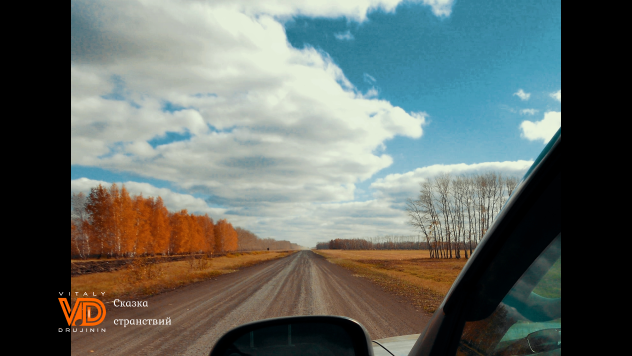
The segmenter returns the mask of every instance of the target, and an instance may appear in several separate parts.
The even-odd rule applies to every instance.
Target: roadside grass
[[[430,259],[428,251],[410,250],[369,250],[365,251],[347,250],[313,250],[328,260],[352,271],[356,276],[366,278],[377,284],[386,291],[403,297],[410,301],[413,306],[432,314],[439,306],[465,264],[468,260],[462,259]]]
[[[103,256],[100,258],[74,259],[71,259],[71,262],[75,263],[90,262],[117,261],[123,259],[128,259],[128,257],[113,257]],[[258,254],[272,252],[288,252],[284,250],[272,250],[270,251],[241,251],[228,253],[225,255],[229,255],[252,254]],[[167,259],[175,257],[187,257],[192,256],[188,254],[184,254],[180,255],[176,254],[177,255],[160,255],[152,256],[152,258],[159,259],[163,258]],[[196,255],[201,256],[202,254]]]
[[[312,250],[317,253],[324,252],[329,256],[347,259],[350,260],[404,260],[424,258],[430,258],[429,251],[425,250]]]
[[[128,258],[114,257],[102,256],[101,258],[97,258],[77,259],[71,259],[71,262],[77,263],[86,262],[95,262],[110,261],[114,261],[122,259],[126,259]],[[173,255],[169,256],[158,255],[152,257],[157,259],[164,258],[179,256],[181,255]]]
[[[146,258],[138,258],[125,269],[113,272],[95,273],[71,277],[71,298],[73,302],[85,292],[91,297],[96,293],[98,298],[105,302],[109,302],[115,299],[126,298],[131,299],[149,296],[224,274],[234,272],[240,269],[258,264],[267,261],[282,258],[297,251],[254,251],[250,252],[229,253],[222,257],[191,259],[183,261],[160,263],[148,263]],[[77,296],[74,292],[79,292]],[[105,295],[100,294],[105,291]]]

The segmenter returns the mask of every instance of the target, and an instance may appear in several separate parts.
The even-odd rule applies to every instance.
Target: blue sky
[[[401,209],[401,198],[415,195],[417,183],[443,172],[458,174],[491,169],[520,176],[561,124],[561,1],[440,1],[355,0],[343,3],[326,0],[319,4],[288,0],[276,0],[262,4],[245,0],[232,2],[166,3],[148,6],[133,2],[71,2],[71,192],[85,191],[102,182],[124,183],[134,194],[162,195],[170,210],[187,209],[227,219],[264,237],[286,238],[309,247],[326,238],[414,233]]]

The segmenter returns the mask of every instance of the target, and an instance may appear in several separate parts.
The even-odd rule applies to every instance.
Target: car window
[[[482,320],[466,322],[458,347],[457,355],[492,355],[496,356],[515,355],[530,355],[535,354],[544,356],[561,354],[561,233],[555,239],[535,261],[516,283],[496,309],[492,315]]]

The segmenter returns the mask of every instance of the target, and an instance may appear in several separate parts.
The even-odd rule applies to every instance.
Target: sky
[[[492,171],[521,177],[561,125],[561,1],[402,0],[277,0],[155,1],[111,0],[107,1],[71,1],[71,193],[86,192],[99,184],[124,184],[131,193],[162,197],[168,210],[208,214],[216,221],[223,218],[262,237],[285,239],[309,247],[328,239],[418,234],[408,223],[404,200],[417,196],[420,183],[446,172],[454,175]]]

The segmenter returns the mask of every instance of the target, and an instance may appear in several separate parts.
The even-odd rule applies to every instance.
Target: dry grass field
[[[429,251],[409,250],[369,250],[365,251],[349,250],[313,250],[332,262],[351,270],[359,277],[367,278],[388,291],[406,298],[415,306],[431,313],[435,311],[449,290],[451,286],[467,261],[463,259],[429,259]]]
[[[75,292],[79,292],[79,298],[85,291],[92,297],[92,293],[99,294],[99,298],[106,302],[119,298],[125,298],[129,299],[152,295],[168,290],[228,273],[263,262],[284,257],[297,251],[257,251],[253,252],[230,253],[223,257],[151,264],[146,263],[143,259],[139,259],[126,269],[113,272],[96,273],[71,277],[71,287],[73,303],[76,298]],[[101,292],[105,292],[105,296],[101,296]]]
[[[122,259],[119,257],[109,257],[105,255],[100,258],[73,259],[71,257],[71,262],[75,262],[79,263],[86,262],[95,262],[112,261],[116,261]],[[163,258],[167,259],[175,257],[183,257],[191,255],[180,254],[182,255],[177,254],[173,255],[166,256],[162,255],[157,255],[151,258],[161,259]],[[267,252],[269,251],[238,251],[236,252],[229,252],[229,254],[252,253],[256,253]],[[268,252],[288,252],[285,250],[271,250]],[[214,254],[220,257],[227,253],[222,253],[220,254]]]
[[[429,251],[425,250],[314,250],[314,252],[318,253],[322,252],[328,256],[342,258],[352,260],[364,260],[368,259],[391,260],[407,260],[425,258],[429,258],[430,256]]]

